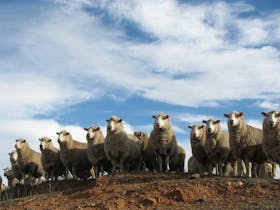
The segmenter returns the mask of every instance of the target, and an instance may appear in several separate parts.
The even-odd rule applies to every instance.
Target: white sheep
[[[149,143],[153,149],[154,153],[156,156],[158,167],[159,172],[168,171],[170,170],[170,159],[177,154],[178,150],[176,137],[172,127],[171,119],[170,116],[164,113],[162,113],[158,115],[152,117],[156,120],[154,120],[154,126],[152,131],[150,135],[150,139]]]
[[[116,116],[111,116],[107,121],[107,134],[105,140],[104,148],[107,158],[111,161],[112,167],[112,171],[113,173],[117,172],[117,167],[119,167],[119,172],[122,173],[126,171],[136,170],[140,170],[141,162],[142,164],[141,150],[141,146],[139,140],[133,135],[126,132],[123,125],[123,120]]]
[[[264,116],[263,125],[263,140],[262,138],[263,144],[263,150],[266,155],[267,155],[268,159],[273,161],[277,163],[279,166],[280,162],[280,112],[278,111],[273,110],[268,112],[264,112],[260,113]]]
[[[88,159],[87,154],[87,143],[83,143],[75,140],[72,137],[71,133],[65,130],[61,130],[63,131],[57,132],[58,138],[58,142],[60,146],[60,158],[62,162],[66,169],[66,171],[67,175],[70,171],[74,179],[80,178],[82,179],[86,179],[90,177],[91,175],[90,171],[91,167],[91,164]]]
[[[223,115],[228,118],[228,127],[230,139],[230,143],[231,151],[233,155],[238,161],[238,171],[237,175],[241,176],[241,172],[242,168],[241,161],[243,160],[245,164],[246,168],[246,177],[250,177],[251,172],[249,163],[252,162],[253,169],[253,176],[255,177],[257,176],[255,168],[256,164],[263,164],[267,158],[263,151],[262,136],[262,130],[251,126],[246,124],[243,112],[234,111],[228,114]]]
[[[88,148],[87,149],[87,153],[89,161],[90,161],[92,166],[91,171],[91,175],[94,177],[99,177],[101,171],[102,176],[103,175],[105,170],[107,173],[111,173],[112,167],[111,163],[110,162],[107,158],[104,149],[104,145],[105,139],[103,134],[99,126],[92,126],[88,128],[84,128],[85,131],[87,131],[87,135],[86,136]]]
[[[220,120],[210,119],[208,120],[203,120],[203,123],[206,123],[206,147],[205,145],[206,152],[208,156],[212,163],[216,165],[216,169],[219,175],[222,176],[224,172],[224,166],[228,161],[229,156],[230,152],[229,138],[229,134],[221,129]]]
[[[57,180],[58,176],[66,176],[66,169],[62,163],[60,159],[60,150],[55,147],[54,147],[51,139],[47,137],[43,137],[39,139],[40,143],[41,157],[41,161],[43,168],[47,174],[45,176],[47,183],[51,177],[51,181],[56,180]]]
[[[29,147],[29,145],[25,139],[21,138],[17,140],[16,139],[16,143],[15,147],[17,151],[18,155],[18,164],[23,177],[24,177],[24,184],[28,183],[25,181],[29,181],[29,183],[32,183],[32,178],[41,178],[45,173],[42,166],[41,161],[41,154],[35,151]]]

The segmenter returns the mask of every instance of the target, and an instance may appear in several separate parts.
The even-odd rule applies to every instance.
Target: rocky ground
[[[34,195],[0,202],[0,209],[35,209],[33,210],[54,209],[103,209],[107,210],[118,209],[196,209],[239,209],[280,209],[280,180],[253,179],[214,177],[190,177],[186,175],[166,174],[127,174],[123,175],[115,175],[105,176],[96,180],[80,181],[68,180],[55,182],[50,186],[47,182],[33,188],[33,194]],[[51,186],[53,192],[49,192]]]

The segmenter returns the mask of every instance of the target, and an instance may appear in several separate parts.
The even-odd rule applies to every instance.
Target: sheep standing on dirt
[[[29,145],[25,139],[21,138],[17,140],[16,139],[16,143],[15,147],[17,151],[18,155],[18,164],[21,172],[22,172],[24,179],[23,178],[24,182],[25,185],[28,177],[29,184],[30,182],[31,184],[33,176],[35,178],[39,178],[45,174],[45,172],[43,169],[41,162],[41,157],[40,153],[37,152],[30,148]]]
[[[242,168],[241,163],[242,159],[245,163],[246,171],[246,177],[250,177],[250,173],[251,171],[249,162],[252,162],[253,169],[252,169],[254,177],[257,177],[255,165],[258,164],[263,164],[267,158],[263,151],[262,134],[262,130],[251,126],[246,124],[243,112],[238,112],[234,111],[228,114],[223,115],[228,118],[228,128],[230,137],[230,141],[231,151],[234,157],[238,159],[238,174],[240,177]]]
[[[177,147],[177,154],[170,159],[170,171],[176,171],[178,173],[184,173],[185,156],[186,156],[185,150],[179,145]]]
[[[200,166],[200,164],[196,159],[194,156],[191,156],[188,160],[188,174],[190,175],[197,174],[201,174],[205,171],[201,171],[201,169],[204,167]]]
[[[206,133],[205,126],[203,125],[191,125],[187,127],[191,129],[190,136],[190,140],[193,157],[199,162],[199,166],[201,167],[199,170],[200,172],[205,173],[211,174],[213,169],[212,164],[207,154],[206,153],[206,148],[205,150],[206,144]]]
[[[170,159],[177,154],[178,150],[177,146],[177,142],[175,134],[173,131],[170,116],[166,114],[162,113],[161,114],[152,117],[155,119],[154,123],[154,127],[150,135],[150,139],[149,143],[152,147],[157,160],[159,172],[168,171],[170,170]]]
[[[41,157],[41,163],[43,167],[43,168],[46,173],[45,177],[47,182],[48,182],[51,177],[51,181],[57,180],[58,176],[65,176],[66,174],[66,170],[60,159],[60,150],[55,147],[54,147],[51,139],[47,137],[44,137],[39,139],[40,143]]]
[[[116,116],[111,116],[107,121],[107,135],[105,139],[104,149],[107,157],[111,162],[113,168],[112,171],[113,173],[117,172],[117,167],[119,167],[120,173],[131,170],[135,170],[139,171],[142,162],[141,151],[141,146],[139,140],[133,134],[129,134],[124,131],[123,120]]]
[[[57,132],[58,138],[58,142],[60,146],[60,158],[62,162],[66,169],[66,171],[67,175],[70,171],[74,179],[80,178],[82,179],[86,179],[91,176],[90,172],[91,166],[91,164],[88,159],[87,154],[87,144],[74,140],[69,132],[65,130],[61,130],[63,131]]]
[[[145,132],[141,131],[135,131],[134,134],[139,140],[141,145],[141,152],[144,163],[146,168],[150,171],[155,171],[156,169],[156,160],[155,156],[153,152],[153,148],[150,146],[149,142],[149,138],[147,134]]]
[[[10,189],[12,189],[16,187],[17,185],[21,184],[19,180],[15,177],[14,173],[11,167],[8,167],[4,169],[4,175],[7,179],[8,181],[8,185]]]
[[[18,162],[18,154],[16,150],[13,150],[13,151],[9,153],[11,166],[12,166],[13,173],[15,177],[16,178],[22,183],[23,183],[23,179],[22,172],[20,170]]]
[[[263,121],[263,150],[266,155],[267,155],[268,159],[273,161],[277,163],[279,166],[280,162],[280,112],[273,110],[272,111],[266,112],[262,112],[262,115],[265,117]]]
[[[93,178],[94,177],[99,177],[101,171],[102,176],[103,175],[105,170],[107,173],[111,173],[112,167],[111,163],[110,162],[107,158],[104,149],[104,145],[105,139],[104,141],[104,136],[99,126],[92,126],[88,128],[84,128],[85,131],[87,131],[87,135],[86,136],[88,148],[87,147],[87,152],[88,158],[91,163],[92,167],[90,171]]]
[[[206,144],[205,146],[206,152],[208,156],[212,163],[216,165],[216,169],[219,175],[222,176],[224,175],[224,167],[228,160],[230,152],[229,138],[229,134],[221,129],[220,120],[209,119],[208,121],[203,120],[203,123],[206,123]]]

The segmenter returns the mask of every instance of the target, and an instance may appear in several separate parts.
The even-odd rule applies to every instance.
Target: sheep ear
[[[162,118],[164,119],[168,119],[169,117],[169,115],[167,115]]]
[[[220,123],[220,120],[217,120],[216,119],[215,124]]]
[[[107,119],[106,122],[109,122],[109,119]]]
[[[47,142],[51,142],[53,140],[49,139],[48,138]]]
[[[88,128],[84,128],[85,131],[89,131],[89,129]]]
[[[153,114],[152,118],[156,119],[158,118],[154,115]]]
[[[16,139],[16,142],[20,141],[18,140],[20,139]]]
[[[21,142],[25,143],[27,141],[25,139]]]
[[[200,125],[199,128],[200,129],[204,128],[204,125]]]
[[[280,112],[279,112],[275,114],[276,117],[280,117]]]
[[[192,126],[190,125],[186,126],[191,129],[192,129]]]
[[[266,112],[262,112],[260,113],[264,116],[267,116],[267,113]]]
[[[59,132],[55,133],[58,135],[61,133]]]
[[[98,127],[97,126],[96,131],[100,130],[100,127]]]
[[[241,111],[238,115],[238,117],[240,117],[244,115],[243,111],[242,113]]]
[[[201,121],[204,123],[207,123],[207,121],[205,120]]]
[[[124,119],[119,119],[118,122],[122,122],[123,120]]]
[[[229,118],[229,114],[224,114],[224,117]]]
[[[69,132],[65,132],[65,135],[69,135]]]
[[[11,155],[13,153],[8,153],[8,155]]]

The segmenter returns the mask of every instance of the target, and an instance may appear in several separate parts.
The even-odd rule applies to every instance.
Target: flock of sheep
[[[40,182],[43,175],[46,182],[56,180],[60,177],[69,178],[71,173],[73,179],[82,179],[95,178],[101,175],[115,173],[123,173],[133,171],[156,171],[161,172],[174,171],[180,173],[184,173],[185,152],[183,148],[177,144],[176,136],[173,130],[170,116],[162,113],[154,117],[153,129],[149,136],[141,131],[135,131],[133,136],[124,130],[123,120],[116,116],[110,117],[107,121],[107,133],[105,138],[99,126],[85,127],[87,143],[83,143],[73,139],[70,132],[63,130],[57,133],[58,137],[59,149],[54,147],[51,139],[44,137],[39,139],[41,154],[30,148],[27,141],[22,138],[16,140],[15,150],[9,153],[11,166],[5,169],[4,175],[8,180],[8,186],[2,185],[2,177],[0,180],[2,197],[8,189],[14,189],[17,185],[32,186]],[[228,132],[221,129],[220,120],[214,119],[203,120],[205,124],[187,126],[191,129],[190,139],[193,156],[188,161],[188,174],[212,174],[215,168],[218,176],[271,177],[275,177],[276,163],[280,165],[280,111],[261,112],[264,117],[262,130],[246,124],[243,113],[235,111],[224,115],[227,119]]]

